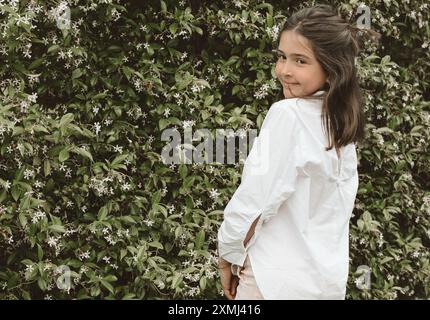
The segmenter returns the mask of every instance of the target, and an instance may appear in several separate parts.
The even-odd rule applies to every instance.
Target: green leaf
[[[196,249],[199,250],[201,249],[204,243],[205,239],[205,232],[202,228],[198,233],[196,237],[195,244]]]
[[[123,300],[135,300],[133,299],[137,296],[136,295],[132,293],[129,293],[125,295],[124,296],[122,299]]]
[[[195,25],[194,29],[199,35],[203,35],[203,31],[200,27],[196,27]]]
[[[130,68],[126,66],[125,66],[121,68],[123,69],[122,70],[128,80],[130,80],[130,76],[131,77],[133,73],[133,69]]]
[[[59,125],[59,127],[63,127],[70,123],[74,120],[74,115],[72,113],[68,113],[64,115],[61,119]]]
[[[130,216],[122,216],[121,219],[123,221],[131,224],[135,224],[137,223],[135,219],[134,219]]]
[[[103,286],[107,289],[113,294],[115,293],[114,287],[107,281],[102,279],[101,282]]]
[[[128,154],[120,154],[122,155],[118,155],[113,161],[112,160],[111,167],[115,167],[116,165],[121,164],[124,160],[128,158]]]
[[[29,69],[30,70],[34,69],[41,65],[44,62],[45,58],[39,58],[35,60],[30,64]]]
[[[46,282],[43,278],[40,277],[37,282],[39,287],[42,291],[46,291],[47,287]]]
[[[117,281],[117,277],[114,275],[108,275],[103,278],[103,279],[109,282],[112,282]]]
[[[83,73],[81,69],[79,68],[77,69],[75,69],[72,73],[72,79],[76,79],[82,76]]]
[[[206,276],[202,276],[200,279],[199,284],[202,291],[205,290],[207,282]]]
[[[49,47],[47,53],[51,53],[59,51],[60,47],[59,45],[53,45]]]
[[[167,7],[166,3],[162,0],[160,0],[161,8],[161,12],[166,13],[167,11]]]
[[[7,197],[7,192],[4,188],[0,194],[0,203],[2,203]]]
[[[62,162],[66,161],[69,157],[69,149],[70,148],[66,147],[59,153],[59,161]]]
[[[175,35],[178,27],[179,26],[175,23],[171,24],[169,27],[169,31],[174,35]]]
[[[159,121],[159,129],[160,131],[166,128],[170,123],[168,119],[163,119],[162,117]]]
[[[38,244],[37,243],[38,251],[38,260],[41,261],[42,261],[44,253],[43,255],[43,252],[42,247]]]
[[[21,209],[22,210],[26,210],[30,208],[31,198],[31,196],[25,196],[21,201],[20,205]]]
[[[160,249],[163,249],[163,245],[159,242],[158,241],[154,241],[147,244],[153,247]]]
[[[19,126],[15,126],[14,128],[13,126],[13,131],[12,136],[17,136],[25,132],[24,128]]]
[[[49,176],[50,172],[51,172],[51,167],[50,162],[49,160],[45,160],[44,163],[44,173],[45,177]]]
[[[22,227],[23,227],[24,229],[27,224],[27,219],[24,213],[22,212],[21,211],[18,215],[19,220]]]
[[[49,133],[48,129],[41,125],[35,125],[34,127],[33,125],[33,130],[36,132],[42,132]]]
[[[181,273],[177,272],[176,271],[172,279],[172,283],[171,288],[173,289],[177,288],[180,284],[182,280],[183,276]]]
[[[93,161],[93,157],[92,157],[91,153],[84,149],[79,147],[75,147],[71,149],[71,151],[82,156],[87,158],[91,160],[92,161]]]
[[[211,105],[214,100],[214,96],[212,95],[206,97],[204,102],[204,106],[206,106],[206,107]]]
[[[48,228],[49,229],[56,232],[61,233],[65,233],[66,231],[65,227],[61,225],[52,225],[48,226]]]
[[[19,187],[14,185],[12,188],[11,192],[12,196],[15,201],[19,201],[18,200],[20,196],[22,191],[21,190]]]
[[[92,100],[96,100],[104,98],[108,95],[107,94],[106,92],[102,92],[97,94],[93,96],[92,95]]]
[[[106,206],[104,206],[100,208],[98,214],[98,220],[101,221],[106,220],[106,218],[108,214],[108,210]]]
[[[183,164],[180,164],[179,171],[181,178],[183,179],[187,176],[188,170],[187,165]]]

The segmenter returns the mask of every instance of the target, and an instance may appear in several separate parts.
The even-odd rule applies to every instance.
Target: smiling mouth
[[[299,83],[288,83],[284,82],[285,85],[296,85]]]

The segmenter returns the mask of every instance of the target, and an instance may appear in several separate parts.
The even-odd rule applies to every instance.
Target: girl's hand
[[[239,279],[237,276],[233,276],[232,272],[231,271],[231,263],[221,258],[219,258],[219,266],[221,282],[222,287],[224,291],[224,293],[229,300],[233,300],[235,298],[236,294],[236,290],[239,283]]]

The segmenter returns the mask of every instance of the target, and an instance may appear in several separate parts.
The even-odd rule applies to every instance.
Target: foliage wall
[[[240,183],[242,163],[164,164],[160,155],[167,142],[160,138],[165,128],[175,128],[182,133],[185,128],[230,128],[239,133],[259,128],[270,105],[279,98],[280,87],[274,76],[274,60],[272,54],[280,28],[287,17],[302,6],[312,5],[313,1],[245,0],[120,1],[114,0],[25,1],[0,0],[0,299],[209,299],[223,299],[216,266],[217,231],[223,217],[223,209]],[[424,1],[366,1],[372,13],[372,28],[383,35],[379,43],[366,42],[357,62],[365,100],[367,138],[358,148],[360,184],[351,224],[350,274],[347,293],[347,299],[426,299],[430,298],[429,277],[430,212],[429,105],[429,5]],[[354,17],[359,1],[331,1],[345,17]],[[371,268],[371,289],[360,289],[360,276],[356,269],[363,265]],[[58,23],[67,6],[70,10],[70,25]],[[60,286],[66,276],[71,278],[70,286]]]

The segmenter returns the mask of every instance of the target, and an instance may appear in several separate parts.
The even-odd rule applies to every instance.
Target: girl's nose
[[[281,75],[285,78],[287,78],[292,76],[291,68],[288,62],[284,62],[281,66]]]

